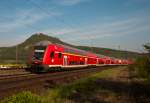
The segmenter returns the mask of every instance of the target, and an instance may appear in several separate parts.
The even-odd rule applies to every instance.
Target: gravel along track
[[[13,69],[13,68],[9,70],[0,70],[0,77],[7,75],[14,75],[19,74],[28,73],[30,72],[28,72],[24,69]]]
[[[31,75],[32,76],[37,74],[27,73],[19,73],[21,74],[17,74],[5,75],[0,75],[0,81],[4,80],[5,81],[9,79],[12,79],[10,80],[22,77],[26,77]]]
[[[21,70],[22,69],[23,70],[27,68],[28,67],[22,68],[24,67],[10,67],[8,68],[0,68],[0,71],[7,70]]]
[[[102,70],[111,68],[111,66],[106,66],[104,67],[90,68],[78,70],[69,71],[57,72],[52,73],[38,74],[34,74],[26,76],[21,76],[10,78],[0,80],[0,99],[4,99],[3,98],[19,92],[22,91],[28,90],[33,92],[41,94],[42,92],[53,85],[53,83],[61,82],[72,81],[72,80],[87,76],[88,75],[95,72],[102,71]]]
[[[24,76],[32,75],[34,74],[27,71],[24,69],[13,69],[13,68],[9,70],[0,70],[0,81],[3,80],[9,79],[10,77],[10,79],[19,77]]]

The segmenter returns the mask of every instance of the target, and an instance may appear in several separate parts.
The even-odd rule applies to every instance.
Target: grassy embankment
[[[120,94],[116,93],[115,93],[109,90],[105,90],[105,89],[101,84],[99,81],[100,79],[104,79],[106,78],[107,80],[116,78],[118,74],[123,70],[119,68],[113,69],[104,70],[104,71],[94,74],[86,78],[81,79],[76,81],[72,83],[66,84],[62,86],[56,86],[56,87],[49,90],[48,91],[44,96],[40,96],[33,94],[30,92],[23,92],[10,97],[2,101],[2,103],[64,103],[69,102],[74,103],[78,102],[83,103],[90,103],[105,101],[117,101],[116,97]],[[103,95],[98,95],[100,94],[105,94]],[[122,68],[125,69],[125,67]]]
[[[141,77],[138,77],[138,73],[134,71],[134,75],[133,76],[133,71],[131,72],[130,70],[132,66],[129,68],[125,66],[124,67],[120,67],[104,70],[104,71],[93,74],[88,77],[77,80],[71,83],[57,84],[54,88],[50,88],[44,95],[40,95],[40,96],[27,91],[23,92],[20,93],[13,96],[9,97],[2,101],[2,103],[150,103],[150,86],[147,82],[147,79],[141,79]]]

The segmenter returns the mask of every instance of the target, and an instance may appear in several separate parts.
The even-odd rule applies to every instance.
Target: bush
[[[148,80],[150,81],[150,43],[146,43],[148,44],[143,45],[145,49],[147,52],[148,53],[143,54],[145,55],[137,59],[135,63],[133,65],[129,66],[129,67],[132,73],[133,71],[137,72],[135,73],[138,74],[138,76]]]
[[[20,92],[22,93],[18,93],[18,94],[5,99],[6,100],[4,100],[0,103],[42,103],[42,101],[39,96],[36,95],[31,93],[32,92]]]
[[[139,75],[139,76],[143,78],[150,79],[150,57],[148,56],[144,56],[138,59],[137,60],[134,65],[135,69]]]

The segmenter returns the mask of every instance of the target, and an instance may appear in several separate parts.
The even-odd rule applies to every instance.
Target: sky
[[[144,50],[142,46],[144,44],[150,42],[150,0],[0,0],[0,47],[13,46],[24,41],[32,35],[36,33],[44,33],[50,36],[56,37],[62,40],[62,41],[76,45],[81,45],[101,47],[108,48],[125,50],[139,52],[143,52]]]

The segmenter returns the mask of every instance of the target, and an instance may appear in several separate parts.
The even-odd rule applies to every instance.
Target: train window
[[[50,54],[50,57],[53,58],[54,58],[54,52],[53,50]]]
[[[58,54],[58,58],[61,58],[62,57],[62,53],[60,51]]]
[[[75,63],[72,61],[70,61],[69,64],[72,65]]]

